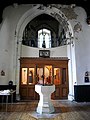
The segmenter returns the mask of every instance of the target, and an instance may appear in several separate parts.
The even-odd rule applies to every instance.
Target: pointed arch
[[[63,27],[66,33],[67,40],[68,39],[72,40],[70,39],[74,36],[72,27],[69,21],[63,12],[59,9],[53,6],[52,8],[47,7],[43,6],[43,9],[40,9],[40,5],[40,4],[33,7],[23,14],[23,15],[20,19],[16,27],[16,39],[18,44],[15,46],[17,46],[16,53],[16,67],[17,71],[16,69],[17,74],[16,72],[17,77],[16,80],[18,80],[18,82],[19,83],[19,74],[18,75],[19,72],[20,67],[19,69],[20,63],[20,61],[19,61],[21,54],[21,45],[23,32],[26,26],[31,20],[39,15],[43,14],[47,14],[53,17],[61,24],[62,24]],[[18,86],[20,85],[18,84]]]

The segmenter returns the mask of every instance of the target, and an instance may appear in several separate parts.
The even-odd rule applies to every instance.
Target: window
[[[41,48],[51,48],[51,31],[47,29],[43,29],[45,28],[41,29],[38,31],[38,47]]]

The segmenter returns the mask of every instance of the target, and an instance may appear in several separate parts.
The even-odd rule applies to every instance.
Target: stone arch
[[[48,8],[44,7],[43,10],[39,9],[40,5],[39,7],[38,5],[28,10],[20,19],[18,23],[16,28],[17,38],[18,40],[22,38],[21,37],[23,33],[23,31],[27,24],[34,18],[41,14],[47,14],[55,18],[58,22],[62,24],[63,27],[64,25],[64,28],[67,34],[67,38],[73,37],[73,31],[71,25],[69,21],[65,15],[64,13],[63,15],[63,12],[57,8],[53,7],[51,9],[47,7]]]
[[[16,37],[17,43],[16,47],[17,45],[16,58],[16,71],[17,73],[15,74],[17,77],[18,78],[14,78],[17,80],[18,84],[17,88],[19,88],[19,74],[17,74],[21,72],[19,72],[20,61],[19,61],[21,54],[21,44],[23,31],[26,26],[32,19],[41,14],[47,14],[55,18],[57,21],[62,23],[63,26],[64,24],[64,28],[66,32],[66,36],[68,40],[69,39],[72,40],[70,39],[74,37],[72,36],[74,36],[72,27],[69,21],[63,12],[59,9],[55,7],[50,8],[48,7],[43,6],[43,9],[40,9],[40,5],[37,5],[33,7],[23,14],[23,15],[20,19],[17,25],[16,30]]]

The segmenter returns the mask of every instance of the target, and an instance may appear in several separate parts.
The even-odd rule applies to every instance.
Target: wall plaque
[[[39,57],[50,57],[50,50],[39,50]]]

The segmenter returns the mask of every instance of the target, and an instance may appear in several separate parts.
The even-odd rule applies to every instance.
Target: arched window
[[[43,28],[43,29],[38,30],[38,48],[51,48],[51,31],[47,29]]]

